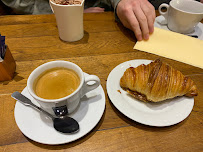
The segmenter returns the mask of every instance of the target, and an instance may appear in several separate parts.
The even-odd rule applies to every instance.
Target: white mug
[[[165,19],[165,24],[167,24],[168,28],[172,31],[185,34],[188,34],[194,31],[195,26],[203,19],[203,4],[199,2],[192,0],[173,0],[171,1],[170,1],[169,5],[164,3],[159,6],[159,12]],[[164,11],[163,13],[162,8],[166,8],[167,9],[165,13]],[[163,24],[163,23],[164,22],[160,23]]]
[[[83,25],[83,18],[84,4],[84,0],[82,0],[81,4],[69,5],[62,5],[54,3],[52,0],[50,0],[50,5],[55,15],[56,20],[59,33],[59,37],[64,41],[73,42],[73,41],[77,41],[83,38],[84,34]]]
[[[60,61],[53,61],[43,64],[38,67],[32,72],[28,78],[27,83],[27,87],[29,92],[34,99],[39,103],[42,108],[48,112],[53,115],[60,116],[65,110],[65,114],[69,114],[71,113],[79,106],[80,100],[86,93],[96,88],[100,85],[100,80],[96,75],[92,75],[84,76],[84,74],[81,68],[77,65],[71,62],[59,60]],[[36,94],[33,87],[34,87],[34,83],[35,81],[43,72],[56,67],[61,67],[65,68],[70,69],[76,72],[80,79],[80,83],[78,87],[74,92],[67,96],[62,98],[56,99],[44,99],[36,95]],[[87,82],[96,82],[92,84],[90,84]]]

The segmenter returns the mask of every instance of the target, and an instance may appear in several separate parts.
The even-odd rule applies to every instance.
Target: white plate
[[[83,97],[79,106],[74,113],[70,115],[72,117],[78,121],[80,126],[80,131],[74,134],[65,134],[58,132],[53,128],[53,124],[52,121],[43,114],[30,107],[27,107],[17,101],[15,106],[15,110],[14,113],[16,122],[19,128],[25,136],[37,142],[45,144],[55,145],[67,143],[74,141],[82,137],[92,130],[97,124],[100,120],[103,114],[105,107],[105,96],[104,91],[101,85],[98,88],[90,92]],[[28,91],[26,86],[26,88],[21,93],[30,99],[31,99],[33,103],[39,106],[39,105],[31,96]]]
[[[203,40],[203,24],[200,22],[199,22],[192,33],[188,34],[185,35],[197,35],[198,37],[198,39]],[[154,26],[162,29],[169,30],[166,24],[165,25],[161,24],[161,23],[165,21],[164,17],[163,16],[159,16],[157,17],[156,18],[154,24]]]
[[[147,103],[137,100],[129,95],[128,94],[127,92],[123,90],[120,86],[120,79],[123,75],[126,69],[132,66],[132,67],[136,67],[141,64],[148,64],[152,61],[148,60],[143,60],[139,59],[141,60],[133,60],[125,62],[115,67],[111,72],[108,77],[107,82],[107,92],[109,97],[111,101],[118,110],[126,116],[131,119],[138,122],[146,125],[163,127],[161,126],[169,126],[178,123],[183,120],[189,115],[192,110],[194,103],[194,98],[180,97],[158,103]]]

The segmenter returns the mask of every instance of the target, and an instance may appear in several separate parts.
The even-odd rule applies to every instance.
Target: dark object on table
[[[0,81],[5,81],[10,80],[14,77],[14,73],[16,68],[16,64],[14,59],[8,47],[8,46],[5,45],[5,37],[0,36],[1,40],[0,38]]]

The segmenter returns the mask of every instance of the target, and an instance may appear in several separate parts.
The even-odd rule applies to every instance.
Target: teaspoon
[[[79,130],[79,126],[78,122],[74,119],[70,117],[66,116],[62,116],[58,118],[57,118],[53,116],[49,113],[41,108],[32,103],[31,100],[26,97],[20,93],[16,91],[17,92],[14,92],[11,96],[15,99],[19,101],[26,106],[30,106],[36,109],[50,117],[53,121],[54,128],[58,131],[64,133],[75,133]]]

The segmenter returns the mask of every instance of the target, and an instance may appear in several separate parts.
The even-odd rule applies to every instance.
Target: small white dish
[[[141,59],[137,60],[133,60],[122,63],[114,68],[110,73],[107,80],[107,92],[110,99],[114,106],[122,113],[129,118],[140,123],[151,126],[155,126],[160,127],[173,125],[178,123],[185,119],[191,112],[193,108],[194,102],[194,98],[180,97],[175,98],[170,100],[168,100],[158,103],[150,103],[152,102],[147,103],[140,101],[132,97],[125,91],[120,87],[120,79],[123,75],[126,69],[130,67],[136,67],[140,65],[141,64],[148,64],[152,61],[150,60],[144,60]]]
[[[71,117],[78,121],[80,128],[79,132],[78,132],[74,134],[64,134],[59,132],[54,129],[52,120],[47,117],[43,114],[30,107],[28,107],[24,105],[17,101],[15,107],[15,109],[14,114],[17,125],[23,134],[34,141],[44,144],[55,145],[68,143],[76,140],[82,137],[92,130],[97,124],[100,120],[102,116],[105,109],[105,96],[104,91],[101,85],[99,87],[92,91],[91,91],[84,96],[81,100],[81,102],[79,106],[70,116]],[[26,88],[22,91],[22,94],[29,98],[35,104],[39,106],[39,104],[32,97],[29,93],[26,86]],[[87,75],[86,72],[85,75]]]
[[[197,35],[198,37],[198,39],[203,40],[203,25],[200,21],[195,28],[194,31],[189,34],[185,34],[188,35]],[[165,19],[164,18],[164,17],[160,15],[161,16],[157,16],[154,23],[154,26],[162,29],[169,30],[170,31],[167,26],[167,24],[164,24]]]

